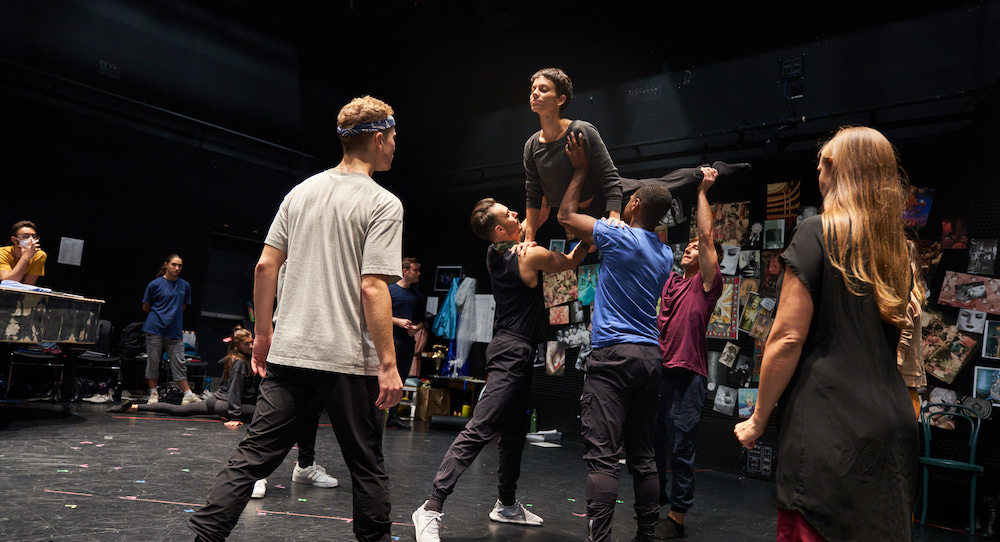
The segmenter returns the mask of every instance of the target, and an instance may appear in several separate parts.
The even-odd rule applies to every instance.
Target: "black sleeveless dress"
[[[908,391],[896,367],[895,352],[900,330],[882,321],[872,295],[855,296],[847,289],[839,272],[830,264],[823,241],[820,215],[802,221],[782,258],[810,291],[815,309],[798,366],[778,405],[780,423],[777,468],[777,495],[779,508],[798,510],[819,533],[830,541],[911,541],[911,513],[917,477],[918,433]]]

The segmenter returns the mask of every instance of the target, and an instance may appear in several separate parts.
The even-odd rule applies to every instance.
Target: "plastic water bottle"
[[[537,412],[533,410],[530,419],[530,428],[529,433],[537,433]]]

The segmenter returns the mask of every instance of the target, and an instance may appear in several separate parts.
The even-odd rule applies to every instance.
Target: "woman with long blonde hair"
[[[917,468],[917,430],[907,388],[895,364],[900,329],[906,325],[912,277],[902,218],[906,191],[894,147],[874,128],[843,128],[819,151],[819,188],[823,198],[823,214],[802,221],[782,257],[785,268],[774,325],[766,343],[756,407],[752,417],[736,426],[735,435],[746,448],[753,448],[764,431],[775,404],[779,404],[777,487],[779,541],[861,540],[908,541],[911,537],[911,514]]]

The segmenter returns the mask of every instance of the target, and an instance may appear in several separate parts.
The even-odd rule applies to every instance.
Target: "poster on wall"
[[[921,315],[922,335],[922,350],[924,357],[924,363],[927,373],[946,383],[952,383],[975,351],[979,341],[977,336],[958,330],[955,321],[944,314],[928,310]]]
[[[961,309],[955,326],[961,331],[978,334],[983,334],[985,329],[986,319],[986,313],[967,309]]]
[[[764,224],[764,235],[763,248],[768,250],[783,249],[785,245],[785,220],[766,220]]]
[[[921,273],[925,286],[931,282],[936,273],[937,267],[941,260],[942,254],[942,249],[940,241],[922,240],[917,240],[915,243],[919,257]]]
[[[562,343],[570,347],[575,346],[582,346],[590,344],[591,338],[590,333],[585,324],[575,324],[557,330],[556,337],[558,342]]]
[[[713,238],[723,244],[742,246],[746,244],[749,227],[749,202],[737,202],[733,203],[718,203],[710,205],[713,216]],[[697,230],[696,221],[692,219],[689,231],[689,240],[697,239]],[[692,208],[691,215],[695,217],[695,212]]]
[[[952,407],[930,407],[927,415],[929,416],[928,423],[936,427],[949,430],[955,430],[956,427],[951,415],[947,414],[956,410]],[[957,392],[946,388],[929,386],[927,394],[929,403],[960,404],[959,396]]]
[[[549,325],[560,325],[569,324],[569,305],[560,305],[549,308]]]
[[[739,294],[739,303],[741,307],[746,305],[746,303],[751,293],[758,293],[761,280],[758,278],[754,278],[742,278],[740,283]]]
[[[974,310],[996,314],[1000,314],[1000,281],[994,278],[947,271],[943,281],[938,300],[939,304]]]
[[[546,308],[564,304],[577,299],[578,286],[578,282],[575,270],[571,269],[557,273],[543,273],[543,295]]]
[[[722,277],[723,287],[721,295],[717,302],[709,321],[706,334],[706,338],[738,339],[738,330],[739,300],[738,291],[740,278],[736,277]]]
[[[926,225],[927,220],[931,207],[935,190],[934,188],[924,188],[911,186],[909,195],[905,203],[905,208],[903,218],[904,226],[911,229],[922,230]]]

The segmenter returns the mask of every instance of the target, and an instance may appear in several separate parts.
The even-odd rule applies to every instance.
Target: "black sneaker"
[[[672,539],[683,538],[685,535],[684,525],[677,522],[668,516],[663,520],[658,523],[655,529],[655,539]]]
[[[119,404],[112,406],[105,411],[111,413],[127,413],[132,404],[131,400],[125,399]]]

